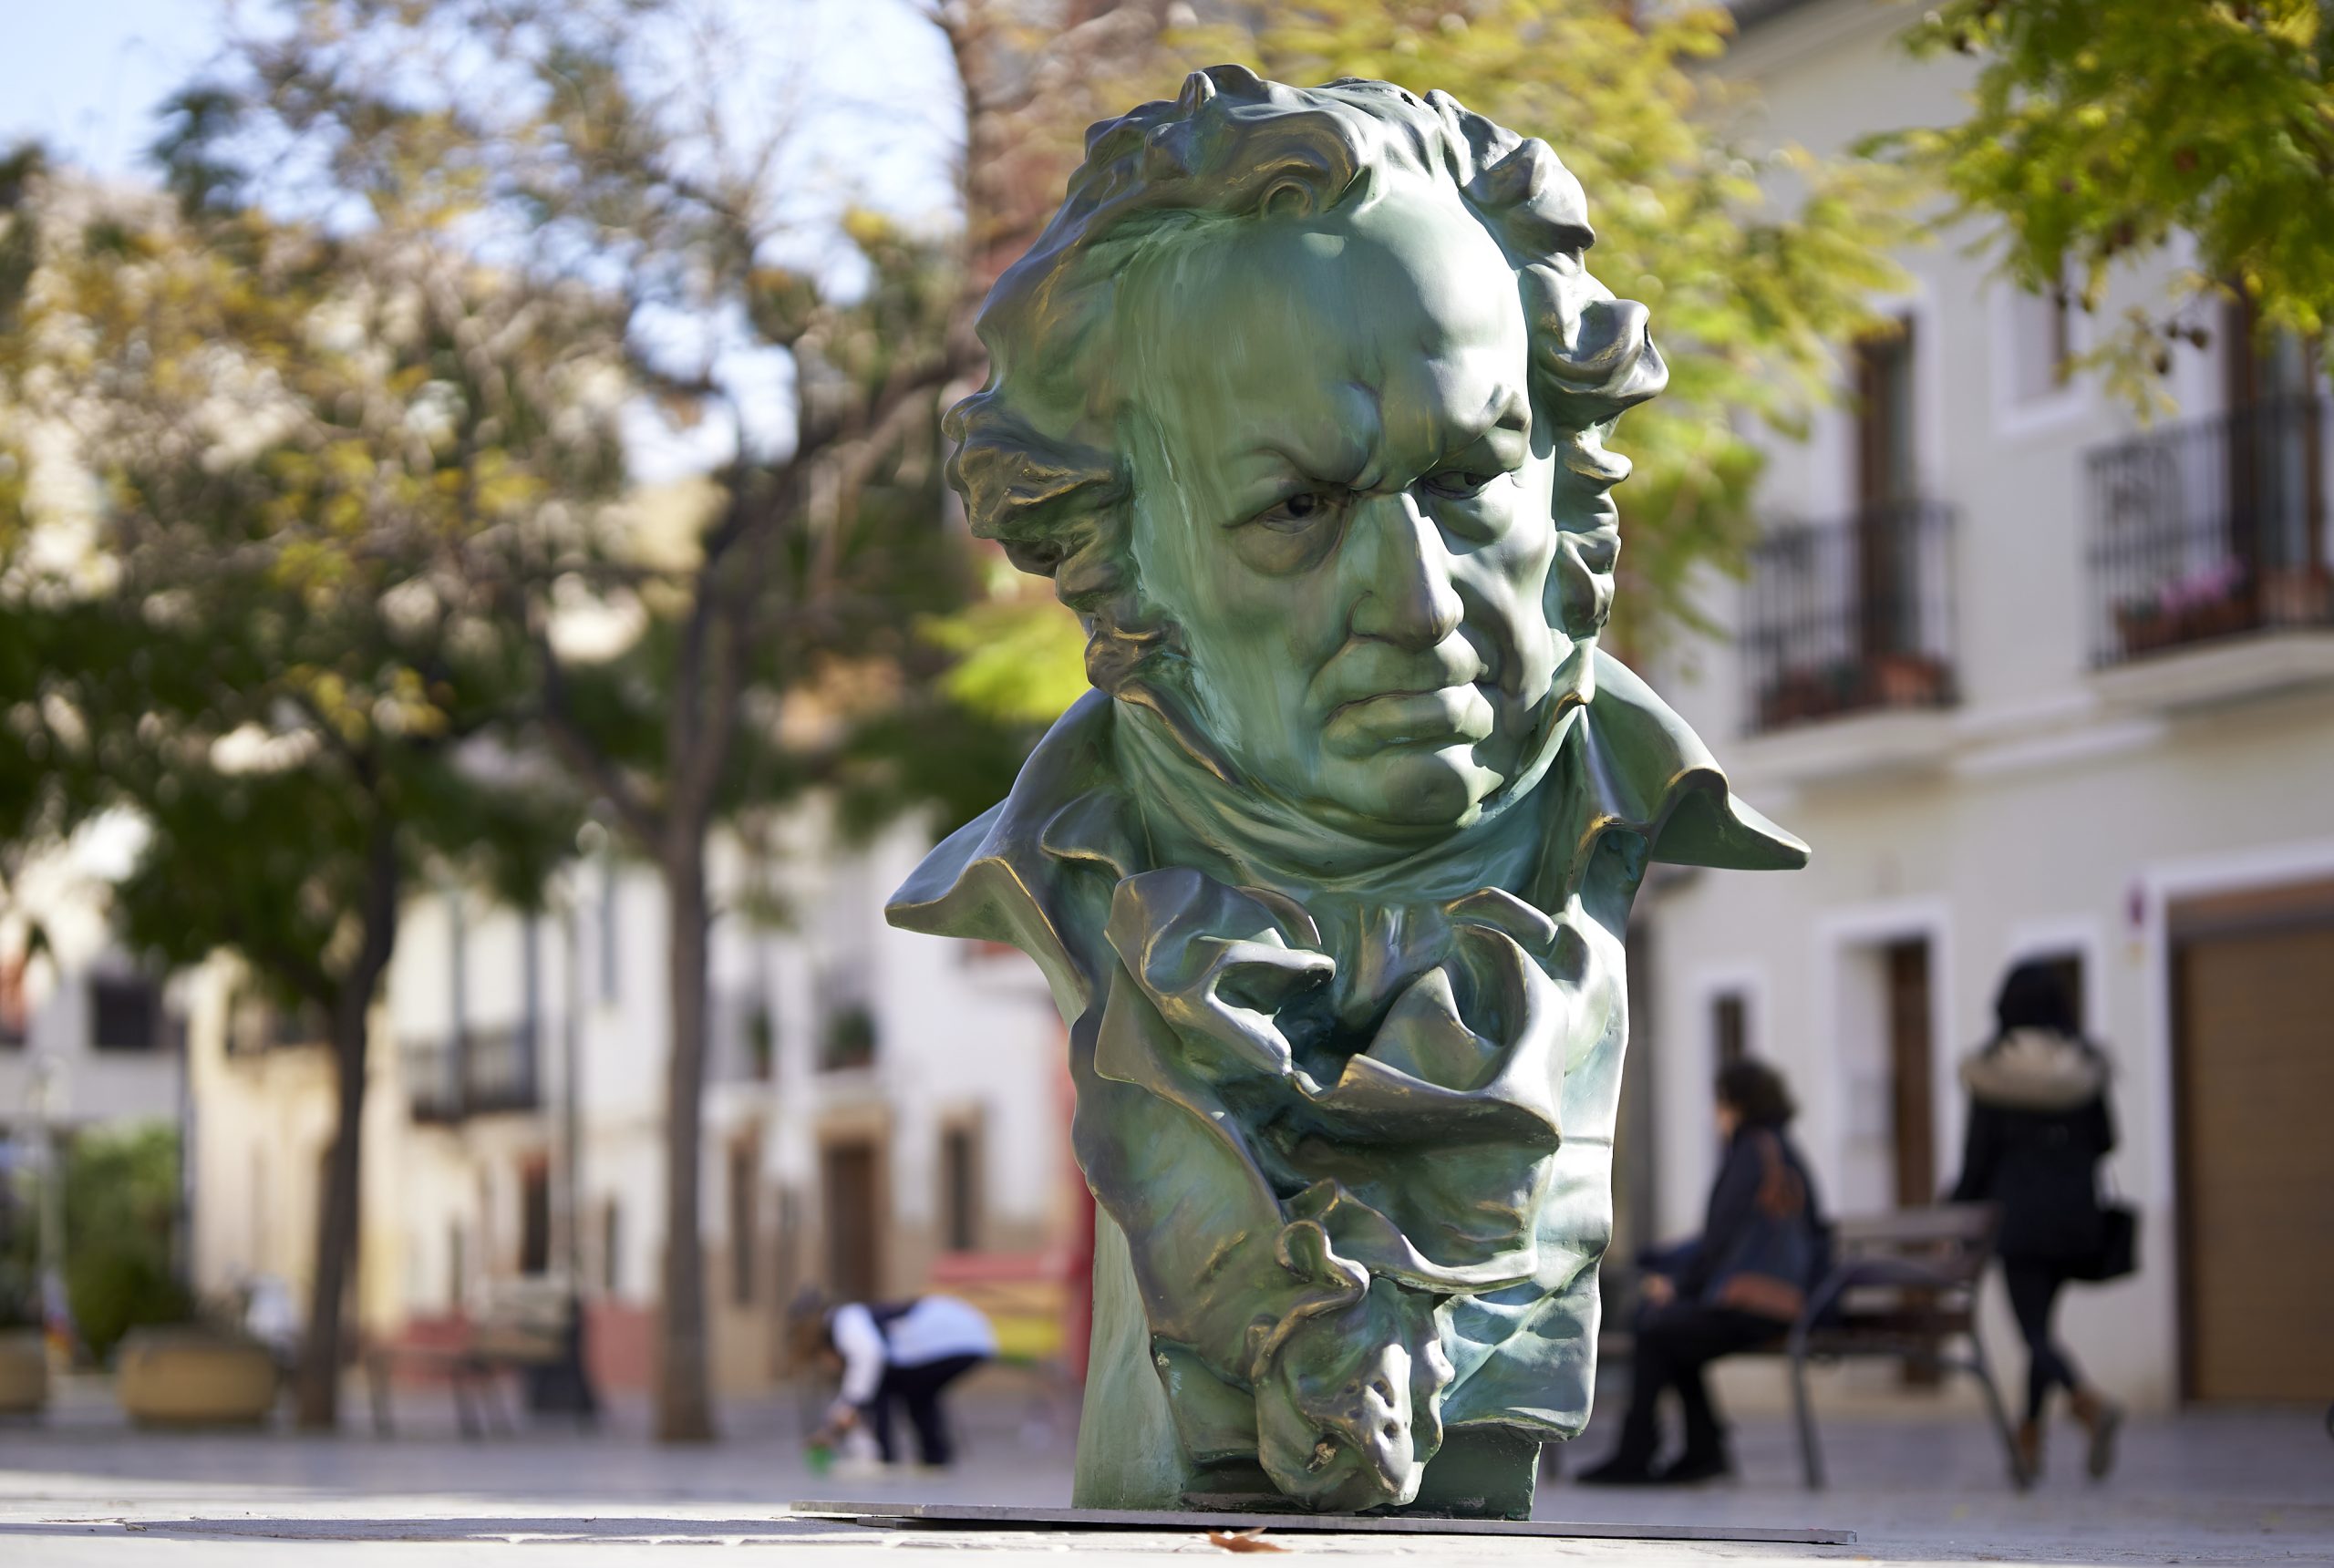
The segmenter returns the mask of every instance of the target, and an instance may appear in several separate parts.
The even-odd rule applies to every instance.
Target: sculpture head
[[[997,538],[1023,568],[1048,574],[1089,628],[1088,670],[1099,687],[1152,711],[1211,770],[1340,828],[1430,832],[1466,827],[1544,765],[1561,711],[1583,692],[1590,647],[1608,609],[1617,537],[1608,490],[1628,469],[1602,442],[1621,410],[1658,392],[1666,376],[1637,304],[1614,300],[1581,264],[1591,238],[1579,188],[1543,142],[1522,139],[1448,98],[1358,80],[1299,91],[1225,66],[1190,77],[1181,97],[1096,128],[1062,211],[993,293],[980,322],[993,377],[949,415],[960,448],[950,469],[977,534]]]

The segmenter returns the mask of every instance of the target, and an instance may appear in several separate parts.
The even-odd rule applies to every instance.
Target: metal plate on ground
[[[787,1511],[798,1517],[830,1519],[875,1528],[1077,1529],[1436,1534],[1824,1545],[1853,1544],[1853,1531],[1820,1528],[1790,1529],[1658,1523],[1468,1519],[1412,1515],[1338,1515],[1043,1508],[951,1503],[794,1501]]]

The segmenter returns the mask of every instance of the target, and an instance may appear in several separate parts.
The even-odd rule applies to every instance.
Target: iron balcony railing
[[[1750,550],[1740,642],[1749,730],[1758,734],[1864,709],[1941,707],[1957,699],[1951,641],[1952,511],[1940,502],[1913,500],[1871,505],[1843,521],[1774,527]]]
[[[403,1073],[411,1116],[418,1123],[452,1123],[474,1115],[536,1109],[541,1106],[535,1030],[524,1023],[495,1027],[468,1029],[458,1037],[409,1039],[402,1044]]]
[[[2334,625],[2334,573],[2330,573],[2325,474],[2329,405],[2318,397],[2295,397],[2242,408],[2214,418],[2154,430],[2093,451],[2087,459],[2091,511],[2091,660],[2097,667],[2263,628]]]

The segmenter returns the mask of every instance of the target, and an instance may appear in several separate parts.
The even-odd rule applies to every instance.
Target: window
[[[600,860],[601,888],[598,903],[599,1000],[612,1005],[619,998],[618,871],[613,854]]]
[[[1912,319],[1905,316],[1887,328],[1859,339],[1853,350],[1853,388],[1856,416],[1854,479],[1857,500],[1868,509],[1910,499],[1916,491],[1913,374],[1915,341]]]
[[[755,1299],[755,1263],[759,1233],[757,1190],[759,1163],[759,1138],[750,1135],[735,1140],[728,1148],[728,1252],[732,1304],[749,1307]]]
[[[601,1284],[605,1294],[612,1297],[619,1295],[623,1287],[623,1275],[621,1264],[621,1207],[618,1200],[611,1197],[603,1203],[600,1219]]]
[[[523,1162],[520,1177],[521,1211],[519,1270],[523,1275],[541,1276],[549,1271],[551,1245],[551,1206],[548,1161],[539,1156]]]
[[[941,1150],[943,1240],[946,1250],[958,1253],[976,1251],[979,1245],[980,1191],[980,1140],[977,1125],[963,1121],[943,1130]]]
[[[26,1045],[29,1036],[29,1008],[25,985],[26,964],[21,955],[0,961],[0,1049],[18,1048]]]
[[[1748,998],[1738,990],[1718,994],[1711,1001],[1710,1024],[1715,1065],[1721,1069],[1751,1056]]]
[[[140,977],[93,977],[89,988],[92,1016],[91,1040],[96,1049],[117,1051],[150,1051],[161,1043],[160,997],[158,985]]]
[[[2013,402],[2022,406],[2042,401],[2062,391],[2069,383],[2074,354],[2071,291],[2061,285],[2040,294],[2019,293],[2009,303],[2009,389]]]
[[[874,1062],[878,1043],[878,1031],[873,1012],[864,1003],[853,1002],[842,1005],[830,1013],[822,1043],[821,1067],[827,1070],[842,1070],[869,1067]]]

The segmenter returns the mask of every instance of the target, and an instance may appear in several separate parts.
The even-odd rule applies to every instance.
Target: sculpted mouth
[[[1494,707],[1490,698],[1474,684],[1455,684],[1416,690],[1390,690],[1348,700],[1333,709],[1324,723],[1324,738],[1337,749],[1360,751],[1425,743],[1441,745],[1484,740],[1493,732]]]

